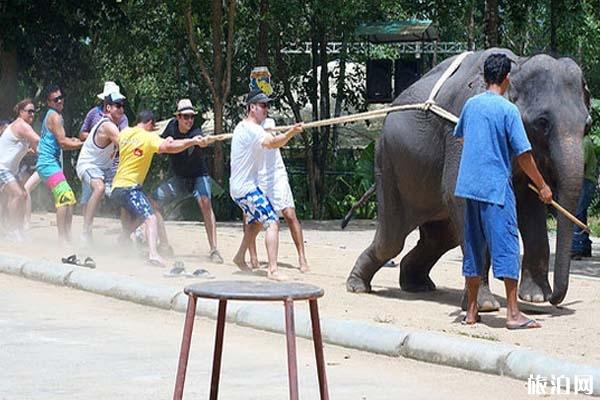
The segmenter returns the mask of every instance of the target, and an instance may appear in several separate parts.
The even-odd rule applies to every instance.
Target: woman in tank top
[[[8,238],[17,241],[23,241],[23,219],[27,194],[17,177],[20,162],[30,149],[36,152],[39,139],[38,134],[33,130],[32,125],[36,111],[32,100],[28,98],[18,102],[14,109],[17,119],[7,126],[0,138],[0,189],[7,197],[6,209],[8,217],[7,226],[9,233]]]

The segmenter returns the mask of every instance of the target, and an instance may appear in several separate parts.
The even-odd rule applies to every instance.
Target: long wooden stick
[[[550,204],[571,221],[588,233],[591,233],[589,227],[582,222],[573,215],[559,204],[556,201],[552,200]],[[530,182],[527,186],[537,194],[540,195],[539,190],[533,185]]]

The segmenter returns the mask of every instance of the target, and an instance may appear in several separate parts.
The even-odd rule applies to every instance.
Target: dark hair
[[[511,60],[504,54],[496,53],[491,55],[485,60],[484,67],[484,79],[487,85],[494,84],[500,85],[504,80],[510,71],[511,69]]]
[[[49,84],[44,90],[45,99],[48,100],[51,93],[61,90],[59,86],[55,84]]]
[[[17,117],[18,117],[20,112],[25,109],[26,106],[30,104],[34,104],[33,100],[30,98],[25,98],[17,103],[13,109],[16,116]]]
[[[154,115],[152,111],[150,110],[143,110],[138,113],[137,119],[137,123],[147,123],[151,121],[155,121]]]

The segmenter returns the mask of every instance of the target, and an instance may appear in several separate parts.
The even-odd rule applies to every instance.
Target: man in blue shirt
[[[454,196],[465,198],[464,243],[463,274],[466,278],[467,294],[467,314],[463,320],[463,324],[474,324],[480,320],[477,308],[477,296],[480,283],[480,275],[486,259],[486,251],[490,252],[494,276],[504,281],[507,300],[507,315],[506,328],[511,329],[524,329],[542,327],[536,321],[528,318],[519,311],[517,299],[517,287],[520,268],[515,196],[512,187],[512,158],[516,157],[520,167],[539,189],[541,200],[549,204],[552,200],[552,193],[539,171],[531,153],[531,148],[517,107],[503,97],[509,85],[510,60],[503,54],[491,54],[484,63],[484,75],[487,91],[471,98],[466,102],[455,130],[454,135],[464,143]]]

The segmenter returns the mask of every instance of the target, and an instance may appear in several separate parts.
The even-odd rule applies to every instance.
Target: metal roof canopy
[[[436,25],[430,20],[424,20],[410,19],[408,20],[384,22],[364,23],[359,26],[355,31],[355,36],[365,37],[369,42],[374,43],[414,42],[419,41],[425,42],[430,41],[435,41],[439,40],[439,34]]]

